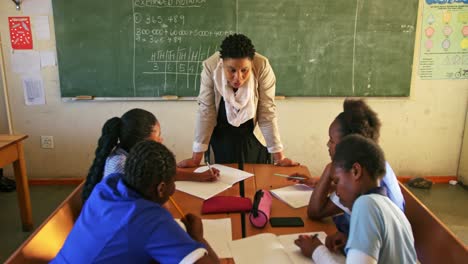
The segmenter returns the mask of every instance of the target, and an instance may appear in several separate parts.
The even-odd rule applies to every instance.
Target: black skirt
[[[238,127],[232,126],[227,119],[224,99],[221,97],[217,119],[217,123],[210,140],[210,145],[214,154],[214,161],[219,164],[228,163],[238,163],[241,159],[245,163],[266,164],[271,163],[271,156],[268,152],[266,147],[261,144],[255,136],[253,132],[255,127],[253,119],[251,119],[245,122]]]

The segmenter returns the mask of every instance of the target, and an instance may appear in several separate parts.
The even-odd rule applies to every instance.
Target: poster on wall
[[[421,79],[427,80],[448,79],[468,79],[468,0],[425,0],[424,3],[422,17],[421,45],[420,50],[419,73]]]
[[[29,17],[9,17],[8,19],[9,21],[10,37],[12,49],[23,50],[33,49],[33,43],[31,31],[31,25]]]

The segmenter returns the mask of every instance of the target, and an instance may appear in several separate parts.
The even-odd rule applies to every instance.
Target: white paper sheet
[[[274,234],[268,233],[265,233],[257,235],[238,240],[232,241],[230,244],[231,251],[234,258],[235,264],[249,264],[254,263],[258,264],[267,263],[291,263],[291,262],[282,245]]]
[[[28,15],[36,14],[47,15],[51,14],[51,0],[23,0],[21,4],[21,9],[23,13],[23,14]]]
[[[12,71],[15,73],[38,73],[40,70],[40,56],[39,52],[33,51],[14,51],[11,55],[11,61]]]
[[[322,241],[320,242],[325,243],[326,234],[323,232],[316,232],[312,233],[300,233],[285,235],[278,236],[278,239],[283,246],[286,253],[289,257],[291,261],[290,263],[301,264],[309,264],[313,263],[312,259],[310,258],[305,257],[301,252],[299,247],[295,245],[294,241],[302,234],[313,235],[317,233],[318,233],[318,238]]]
[[[213,182],[203,182],[181,181],[176,181],[176,189],[178,190],[192,195],[203,199],[204,200],[208,199],[225,190],[231,187],[232,185],[223,182],[219,181]]]
[[[216,253],[219,258],[232,258],[232,254],[229,245],[230,242],[232,242],[232,224],[230,218],[223,218],[221,219],[202,219],[204,234],[205,239]],[[179,219],[175,219],[178,224],[185,230],[185,226]]]
[[[313,190],[312,188],[306,185],[302,184],[295,184],[297,185],[292,185],[276,189],[270,191],[274,196],[286,203],[290,206],[294,208],[298,208],[303,207],[308,205],[310,198],[312,194]]]
[[[41,40],[50,40],[50,32],[49,17],[47,16],[37,16],[33,18],[33,31],[36,37],[36,39]]]
[[[243,171],[222,165],[215,164],[211,167],[216,168],[220,171],[220,176],[218,180],[214,182],[204,182],[182,181],[176,181],[176,189],[178,190],[206,200],[227,189],[231,187],[235,183],[253,176],[253,174]],[[208,166],[204,166],[196,169],[195,172],[198,173],[208,170]]]
[[[298,238],[299,235],[304,234],[313,235],[318,233],[318,238],[325,244],[326,233],[322,232],[312,233],[299,233],[279,236],[269,233],[265,233],[233,241],[229,244],[236,264],[259,263],[282,263],[305,264],[309,264],[313,263],[312,258],[303,256],[299,248],[294,244],[294,240]],[[345,257],[337,254],[333,254],[333,258],[339,263],[345,263]]]
[[[41,67],[54,66],[56,65],[56,58],[55,51],[40,51],[40,55]]]
[[[220,181],[233,185],[235,183],[253,176],[253,174],[237,169],[222,165],[218,164],[214,164],[210,166],[217,169],[220,171]],[[198,168],[193,172],[199,173],[208,170],[208,166],[203,166]]]
[[[22,81],[24,94],[25,104],[28,105],[41,105],[45,104],[45,97],[44,92],[43,81],[41,76],[38,72],[38,74],[28,75],[22,77]]]

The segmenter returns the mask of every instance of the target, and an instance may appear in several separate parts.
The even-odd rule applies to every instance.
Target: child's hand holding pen
[[[301,250],[302,254],[307,257],[310,258],[315,250],[318,246],[323,245],[321,241],[319,240],[318,235],[319,234],[316,234],[312,236],[308,235],[299,235],[299,236],[294,242]]]

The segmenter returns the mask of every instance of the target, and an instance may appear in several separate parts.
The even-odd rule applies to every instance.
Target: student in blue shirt
[[[331,164],[328,164],[324,170],[320,179],[314,178],[308,178],[304,175],[298,175],[307,179],[304,183],[309,185],[315,187],[308,206],[308,214],[311,219],[321,219],[332,215],[339,231],[334,235],[327,238],[328,244],[333,251],[341,251],[346,242],[349,229],[350,209],[342,205],[334,192],[331,177]],[[343,112],[340,113],[331,124],[329,128],[329,140],[327,144],[328,148],[329,154],[332,159],[335,154],[335,148],[342,138],[351,134],[358,134],[370,139],[377,143],[379,138],[381,123],[376,113],[362,100],[349,99],[345,99],[343,106]],[[386,173],[380,181],[380,185],[386,189],[388,197],[404,212],[404,199],[395,174],[387,161],[385,163],[386,169]],[[341,214],[337,216],[334,215]]]
[[[160,263],[219,263],[218,257],[203,237],[203,229],[201,219],[191,213],[182,218],[188,232],[185,232],[174,220],[170,213],[162,206],[175,191],[175,182],[176,164],[174,156],[165,146],[154,141],[143,141],[134,146],[130,153],[125,166],[125,174],[112,174],[96,185],[95,189],[90,196],[74,226],[60,251],[51,263],[148,263],[154,260]]]
[[[374,141],[359,135],[350,135],[345,137],[337,144],[331,168],[332,179],[336,187],[336,194],[342,204],[348,208],[352,208],[351,221],[349,235],[345,248],[347,256],[346,263],[416,263],[417,260],[411,226],[401,209],[386,196],[386,188],[380,186],[379,180],[385,175],[386,170],[384,154],[380,148]],[[312,257],[315,263],[335,263],[329,250],[315,237],[301,235],[295,242],[305,256]]]
[[[107,120],[102,129],[102,134],[98,141],[98,145],[95,152],[95,158],[87,176],[82,195],[83,201],[87,200],[95,185],[107,176],[113,173],[123,173],[124,165],[130,150],[135,144],[144,140],[151,140],[162,143],[161,128],[160,124],[153,114],[143,109],[132,109],[125,113],[121,118],[115,117]],[[204,181],[215,181],[220,172],[214,168],[214,175],[209,170],[202,173],[197,173],[181,170],[177,170],[177,180]]]

